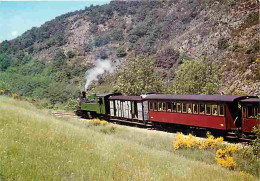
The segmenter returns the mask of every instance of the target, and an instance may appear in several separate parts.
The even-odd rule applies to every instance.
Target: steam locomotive
[[[99,117],[104,119],[121,121],[125,121],[138,124],[151,124],[156,127],[160,126],[176,128],[183,127],[190,129],[194,128],[208,130],[222,133],[227,137],[232,137],[232,134],[237,133],[245,135],[251,135],[254,127],[258,126],[260,122],[259,116],[260,114],[260,99],[256,96],[228,95],[177,95],[155,94],[146,94],[138,96],[122,96],[124,95],[110,93],[106,94],[93,94],[87,95],[83,91],[82,98],[78,100],[79,104],[77,109],[76,114],[85,118],[90,118]]]

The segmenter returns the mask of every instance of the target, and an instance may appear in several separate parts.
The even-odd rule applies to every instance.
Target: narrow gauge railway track
[[[175,134],[178,132],[181,132],[185,134],[189,134],[190,133],[198,137],[205,138],[206,136],[206,134],[202,133],[200,129],[199,128],[195,129],[195,128],[188,129],[184,129],[169,127],[165,127],[155,126],[149,123],[145,124],[138,122],[133,122],[125,120],[117,119],[105,119],[111,123],[119,125],[126,126],[135,127],[149,130],[153,130],[166,132],[170,133]],[[239,138],[236,134],[232,133],[230,133],[224,138],[226,142],[235,143],[247,144],[254,140],[255,138],[256,137],[252,136],[249,138]],[[72,113],[58,112],[52,112],[51,114],[55,116],[56,117],[62,117],[71,118],[86,119]]]

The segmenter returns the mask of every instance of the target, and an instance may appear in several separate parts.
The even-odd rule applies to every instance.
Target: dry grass
[[[108,180],[193,180],[244,180],[249,178],[236,172],[227,170],[215,164],[211,164],[184,157],[172,151],[172,136],[168,135],[144,132],[140,132],[133,129],[121,128],[115,127],[109,124],[92,126],[88,122],[69,119],[55,118],[43,110],[38,110],[29,103],[4,97],[0,97],[0,180]],[[112,132],[106,132],[105,130],[116,129]]]

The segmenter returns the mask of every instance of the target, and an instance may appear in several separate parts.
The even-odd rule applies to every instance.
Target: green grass
[[[153,131],[141,130],[130,128],[120,127],[109,124],[105,126],[91,126],[88,121],[59,118],[55,118],[46,111],[36,109],[32,104],[4,97],[0,97],[0,180],[226,180],[241,180],[250,179],[240,175],[238,172],[228,170],[217,165],[204,160],[198,161],[201,157],[192,156],[187,157],[188,154],[195,155],[199,155],[190,151],[188,153],[182,152],[173,152],[172,147],[173,136],[171,134]],[[211,155],[205,157],[211,158]]]

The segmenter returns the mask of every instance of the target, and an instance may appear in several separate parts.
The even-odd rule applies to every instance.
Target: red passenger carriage
[[[149,117],[151,122],[158,123],[166,123],[184,125],[199,127],[221,130],[235,130],[236,128],[241,126],[241,120],[239,120],[239,116],[238,101],[244,99],[248,98],[249,96],[223,95],[166,95],[158,94],[156,95],[149,95],[145,98],[149,103]]]
[[[260,114],[260,99],[258,98],[251,98],[249,99],[241,100],[240,103],[242,107],[242,132],[247,133],[251,133],[254,127],[257,127],[260,123],[260,118],[259,120]]]

